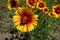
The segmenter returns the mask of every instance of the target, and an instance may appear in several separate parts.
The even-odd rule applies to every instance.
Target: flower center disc
[[[32,14],[26,10],[22,11],[23,13],[21,15],[21,25],[29,24],[32,20]]]
[[[35,2],[35,0],[29,0],[28,2],[30,5],[34,6]]]
[[[28,19],[31,17],[26,16],[22,16],[21,21],[21,25],[23,25],[27,24],[31,22],[31,19]]]
[[[46,12],[48,12],[48,9],[46,8],[43,10]]]
[[[15,0],[11,0],[10,3],[11,3],[11,7],[16,7],[16,1]]]

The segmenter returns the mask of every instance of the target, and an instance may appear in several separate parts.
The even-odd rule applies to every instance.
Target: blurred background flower
[[[45,7],[46,7],[46,3],[43,1],[38,1],[37,4],[37,8],[42,9]]]
[[[60,4],[56,4],[58,5],[53,6],[53,8],[52,8],[54,13],[59,17],[60,17]]]
[[[57,17],[55,18],[59,17],[53,12],[49,12],[48,15],[52,17]]]
[[[38,0],[26,0],[26,4],[32,8],[35,8],[37,1]]]
[[[7,5],[9,10],[14,9],[16,9],[19,4],[20,0],[8,0],[8,4]]]
[[[49,8],[47,7],[45,7],[41,10],[45,13],[49,13]]]

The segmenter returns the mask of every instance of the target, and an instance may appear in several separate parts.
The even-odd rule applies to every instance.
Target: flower
[[[37,21],[38,19],[38,15],[34,14],[32,11],[27,8],[23,7],[21,8],[19,7],[17,11],[16,10],[14,17],[13,15],[13,20],[15,27],[16,25],[17,30],[21,31],[22,32],[29,32],[33,30],[34,30],[34,27],[35,29],[38,23]]]
[[[59,17],[53,12],[49,12],[48,15],[52,17],[57,17],[55,18]]]
[[[9,10],[14,9],[18,6],[19,2],[19,0],[8,0],[8,8]]]
[[[59,4],[54,6],[53,5],[53,9],[52,7],[54,13],[59,17],[60,17],[60,5]]]
[[[44,13],[48,13],[49,11],[48,7],[44,7],[46,8],[43,8],[43,11]]]
[[[46,3],[44,1],[41,1],[37,2],[37,8],[42,9],[45,7],[46,7]]]
[[[26,4],[33,8],[35,8],[37,1],[38,0],[26,0]]]

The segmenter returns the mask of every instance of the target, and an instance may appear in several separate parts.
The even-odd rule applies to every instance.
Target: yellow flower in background
[[[52,17],[57,17],[55,18],[59,17],[53,12],[49,12],[48,15]]]
[[[37,8],[42,9],[45,7],[46,7],[46,3],[43,1],[38,1],[37,4]]]
[[[8,0],[8,8],[9,10],[13,9],[17,9],[15,8],[19,5],[19,1],[21,0]]]
[[[45,7],[42,9],[44,13],[48,13],[49,12],[49,8],[47,7]]]
[[[15,27],[16,25],[17,30],[21,31],[22,32],[29,32],[35,29],[38,23],[37,21],[38,19],[38,15],[34,14],[32,11],[27,8],[23,7],[21,8],[19,7],[17,11],[16,10],[14,17],[13,15],[13,20]]]
[[[26,4],[31,7],[34,8],[35,8],[37,1],[38,0],[26,0]]]
[[[60,17],[60,4],[53,6],[53,8],[52,8],[54,13],[59,17]]]

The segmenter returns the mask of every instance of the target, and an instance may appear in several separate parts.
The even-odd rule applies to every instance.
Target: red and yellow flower
[[[49,12],[48,15],[52,17],[57,17],[55,18],[59,17],[53,12]]]
[[[17,5],[19,5],[19,1],[21,0],[8,0],[8,8],[9,10],[14,9],[16,9]]]
[[[53,9],[52,7],[54,13],[59,17],[60,17],[60,5],[59,4],[54,6],[53,5]]]
[[[29,32],[33,30],[34,30],[34,27],[35,29],[38,23],[37,21],[38,19],[38,15],[34,14],[32,11],[27,8],[23,7],[21,8],[19,7],[17,11],[16,10],[14,17],[13,15],[13,20],[15,27],[16,25],[17,30],[21,31],[22,32]]]
[[[26,4],[33,8],[35,8],[37,1],[38,0],[26,0]]]
[[[48,7],[44,7],[43,10],[44,13],[48,13],[49,12],[49,8]]]
[[[41,1],[37,2],[37,8],[42,9],[45,7],[46,7],[46,3],[44,1]]]

